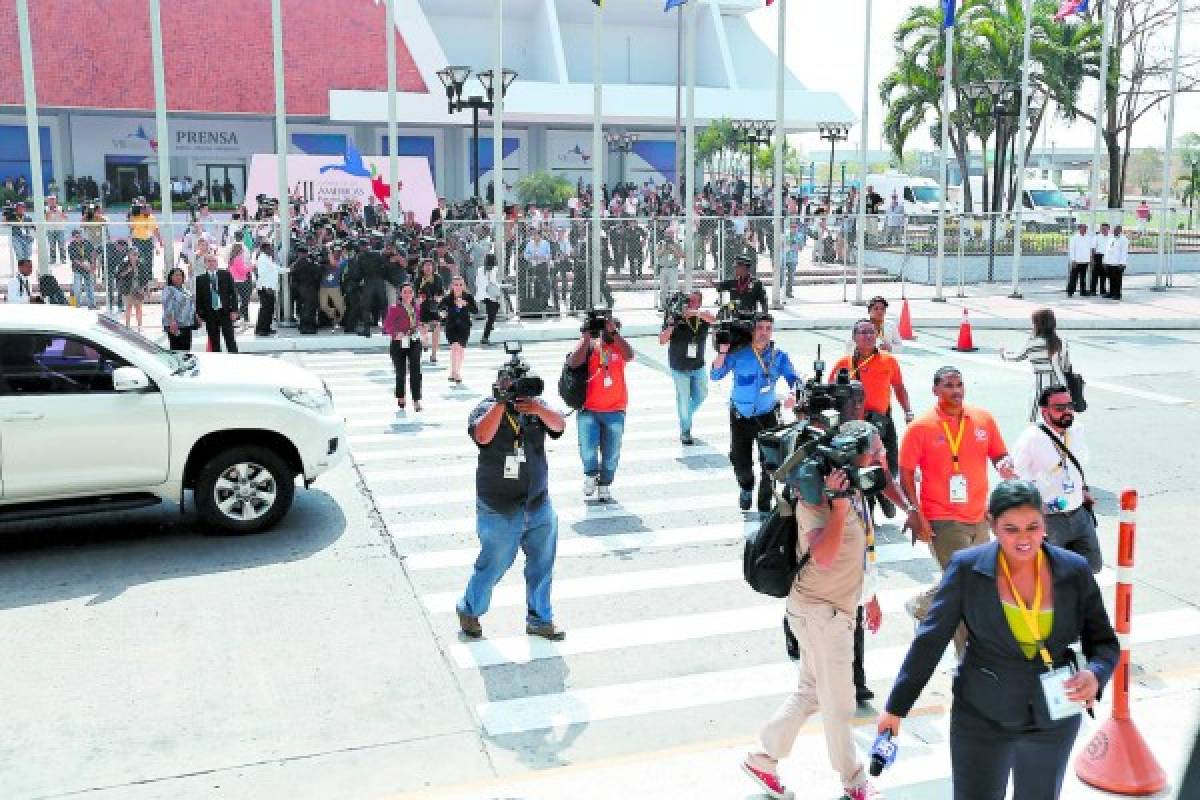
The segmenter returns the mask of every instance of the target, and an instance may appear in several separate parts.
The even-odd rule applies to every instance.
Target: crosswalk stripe
[[[391,441],[410,441],[425,442],[443,438],[466,437],[467,421],[474,404],[437,418],[429,418],[423,411],[397,415],[393,404],[391,414],[380,412],[361,414],[337,405],[337,413],[344,415],[352,443],[367,444]],[[624,439],[645,429],[669,437],[678,436],[678,418],[675,410],[643,414],[627,418]],[[692,435],[728,435],[727,410],[723,408],[701,409],[693,416]],[[575,423],[568,419],[566,433],[569,437],[575,428]]]
[[[644,514],[658,514],[707,509],[728,509],[733,513],[731,498],[728,494],[721,493],[700,497],[686,496],[625,503],[589,504],[558,510],[558,522],[561,527],[579,522],[601,520],[609,521],[621,518],[637,518]],[[470,516],[432,520],[406,519],[404,528],[392,531],[393,538],[408,538],[452,535],[458,533],[472,533],[475,529],[475,515]],[[391,511],[406,509],[405,497],[381,497],[375,500],[380,510]]]
[[[416,458],[434,455],[439,458],[475,458],[477,451],[470,443],[466,428],[465,416],[454,429],[428,429],[378,434],[366,434],[348,437],[351,444],[360,446],[384,444],[394,444],[397,449],[354,450],[353,456],[358,463],[395,459],[397,452]],[[656,428],[637,430],[626,429],[622,436],[623,450],[626,443],[678,439],[678,427],[666,427],[661,425]],[[459,441],[468,447],[449,452],[438,444]],[[569,437],[568,443],[572,449],[577,446],[575,437]],[[693,434],[700,436],[701,430],[694,425]],[[560,449],[564,445],[558,445],[550,449]]]
[[[727,458],[728,452],[704,445],[697,445],[689,447],[677,445],[671,447],[651,448],[640,448],[631,452],[622,452],[621,465],[659,461],[674,461],[682,458],[715,457]],[[422,474],[411,466],[400,468],[383,468],[366,465],[361,470],[369,480],[403,480],[421,478]],[[446,479],[474,475],[476,468],[475,459],[443,465],[438,463],[436,474],[437,479]],[[565,468],[573,474],[582,475],[582,468],[577,457],[570,460],[571,466]],[[404,461],[404,457],[396,456],[393,460]],[[424,454],[425,459],[429,458],[430,454]],[[618,484],[620,480],[620,472],[618,472]]]

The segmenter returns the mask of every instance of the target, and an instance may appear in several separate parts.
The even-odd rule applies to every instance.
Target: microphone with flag
[[[1087,13],[1089,4],[1088,0],[1064,0],[1054,17],[1054,21],[1060,22],[1073,15],[1082,15]]]

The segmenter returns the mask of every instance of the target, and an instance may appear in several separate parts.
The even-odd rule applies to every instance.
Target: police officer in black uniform
[[[360,244],[357,240],[351,239],[346,242],[347,265],[342,278],[342,290],[346,305],[346,310],[342,321],[345,333],[355,333],[361,330],[360,320],[363,316],[363,272],[359,257]]]
[[[373,233],[366,248],[360,251],[358,258],[363,284],[360,310],[359,333],[369,338],[372,327],[380,324],[387,309],[387,296],[385,276],[386,266],[382,252],[383,240],[380,235]]]
[[[316,334],[317,328],[318,294],[323,272],[306,245],[301,244],[296,247],[296,257],[293,261],[289,273],[290,286],[292,294],[295,299],[299,334]]]
[[[735,304],[736,310],[746,312],[755,312],[768,313],[768,300],[766,291],[761,281],[751,275],[753,257],[748,254],[743,254],[737,258],[734,279],[719,282],[716,286],[718,290],[730,293],[730,301]]]

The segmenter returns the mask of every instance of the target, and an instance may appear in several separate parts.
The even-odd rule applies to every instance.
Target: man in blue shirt
[[[742,510],[750,510],[755,481],[753,459],[757,434],[779,424],[779,401],[776,395],[777,382],[783,379],[793,391],[800,380],[788,355],[773,344],[773,317],[767,313],[756,316],[755,328],[751,344],[730,352],[728,343],[722,344],[711,369],[711,380],[719,380],[732,371],[734,380],[730,401],[730,421],[731,445],[729,457],[740,488],[739,505]],[[769,512],[772,502],[772,485],[764,471],[759,487],[757,507],[760,512]],[[790,409],[795,405],[794,391],[784,400],[784,407]]]

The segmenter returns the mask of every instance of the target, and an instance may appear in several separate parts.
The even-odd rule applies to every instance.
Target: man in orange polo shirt
[[[893,391],[905,413],[905,422],[913,422],[913,413],[898,361],[893,355],[878,346],[877,329],[872,319],[862,319],[855,323],[853,331],[854,352],[837,360],[830,374],[835,377],[843,368],[848,371],[850,380],[863,383],[865,419],[877,427],[886,451],[888,466],[893,476],[898,475],[898,438],[891,412],[891,399]],[[896,511],[890,501],[880,495],[880,505],[890,519]]]
[[[988,541],[986,507],[989,487],[987,464],[990,460],[1004,479],[1015,478],[1012,461],[992,415],[982,409],[964,405],[965,390],[961,373],[956,367],[942,367],[934,374],[933,391],[937,399],[935,407],[908,426],[900,449],[899,462],[902,487],[909,498],[919,498],[918,511],[911,520],[914,536],[930,545],[943,570],[956,551]],[[923,620],[936,589],[932,588],[905,605],[915,619]],[[954,640],[959,654],[965,638],[961,629]],[[918,494],[916,472],[921,471],[920,490]]]
[[[611,487],[619,461],[628,397],[624,366],[635,358],[633,349],[619,333],[620,321],[610,317],[605,322],[605,328],[600,336],[593,336],[586,325],[581,330],[580,342],[567,361],[571,367],[578,367],[586,362],[588,366],[585,402],[577,417],[578,440],[584,474],[583,491],[585,498],[595,496],[601,503],[612,502]]]

